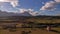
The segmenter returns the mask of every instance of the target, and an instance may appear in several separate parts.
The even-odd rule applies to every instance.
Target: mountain
[[[3,16],[32,16],[29,12],[19,13],[15,13],[11,12],[1,11],[0,9],[0,17]]]
[[[3,17],[8,16],[34,16],[35,15],[37,16],[40,17],[50,16],[48,17],[52,16],[54,16],[52,15],[36,15],[36,12],[34,15],[33,11],[32,14],[28,11],[23,12],[25,13],[16,13],[12,12],[2,11],[0,9],[0,17],[5,16]],[[54,15],[55,16],[53,17],[57,16],[59,15]]]
[[[25,12],[21,15],[28,16],[32,16],[29,12]]]

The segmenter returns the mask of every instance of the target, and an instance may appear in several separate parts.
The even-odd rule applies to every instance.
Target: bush
[[[8,29],[9,28],[5,26],[1,27],[4,29]]]
[[[31,32],[32,31],[25,32],[27,31],[22,31],[22,33],[20,34],[30,34]]]
[[[14,29],[10,28],[9,31],[12,32],[16,32],[16,29]]]

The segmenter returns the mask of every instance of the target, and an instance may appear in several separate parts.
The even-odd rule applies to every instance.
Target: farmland
[[[47,17],[47,16],[44,17],[44,16],[38,16],[38,17],[23,17],[21,16],[19,17],[19,16],[12,16],[12,17],[7,17],[7,18],[6,17],[3,19],[2,18],[0,19],[0,34],[17,34],[18,33],[18,34],[24,34],[25,33],[25,34],[45,34],[46,33],[46,34],[60,34],[60,19],[59,16],[57,17],[58,16],[50,17],[50,16]],[[52,24],[52,28],[51,28],[52,30],[48,32],[46,29],[47,26]],[[44,26],[40,24],[46,24]],[[38,26],[36,25],[39,24]],[[24,26],[22,27],[22,26]],[[39,26],[39,27],[38,27]]]

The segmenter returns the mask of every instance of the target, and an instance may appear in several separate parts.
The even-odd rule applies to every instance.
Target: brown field
[[[39,28],[41,29],[37,28],[22,28],[10,29],[6,29],[0,28],[0,34],[22,34],[22,30],[23,31],[27,32],[32,31],[28,34],[60,34],[60,27],[56,27],[58,28],[52,28],[52,31],[47,31],[46,28]],[[16,23],[20,24],[24,22],[29,23],[29,22],[38,23],[60,23],[60,19],[48,19],[36,18],[28,18],[24,19],[24,20],[20,18],[18,22],[16,21],[17,22],[13,21],[16,19],[12,20],[11,18],[11,20],[7,19],[9,20],[0,21],[0,25],[4,24],[8,25],[5,23],[9,23],[9,24],[13,23],[14,25]],[[10,31],[12,30],[17,30],[15,31]],[[18,26],[20,26],[19,24]],[[11,22],[11,21],[12,21],[13,22]]]
[[[12,29],[6,29],[0,28],[0,34],[21,34],[23,30],[24,31],[26,32],[30,31],[32,32],[28,34],[60,34],[60,27],[56,27],[58,28],[54,27],[54,29],[52,26],[52,30],[55,30],[53,31],[47,31],[46,28],[18,28],[14,29],[17,31],[9,31]],[[12,24],[10,23],[0,23],[0,25],[4,24],[8,25],[6,24]],[[16,23],[11,23],[14,24]],[[17,23],[20,24],[22,23]],[[21,25],[16,25],[19,26]]]
[[[55,32],[51,31],[47,31],[45,28],[45,30],[36,28],[30,29],[32,28],[17,28],[16,31],[12,32],[11,32],[7,29],[8,30],[0,29],[0,34],[21,34],[23,30],[24,31],[26,32],[31,31],[31,33],[29,34],[60,34],[60,33]],[[60,32],[60,28],[56,28],[55,30],[59,30]]]

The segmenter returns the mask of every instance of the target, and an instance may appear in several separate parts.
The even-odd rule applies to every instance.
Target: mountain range
[[[34,15],[26,11],[23,13],[16,13],[12,12],[2,11],[0,9],[0,17],[5,16],[3,17],[8,16],[34,16]],[[35,15],[38,16],[51,16],[53,15]],[[59,15],[55,15],[53,16],[58,16]],[[36,14],[38,14],[37,12]],[[32,11],[32,13],[33,13],[33,12]]]
[[[0,9],[0,17],[3,16],[32,16],[29,12],[19,13],[15,13],[11,12],[1,11]]]

